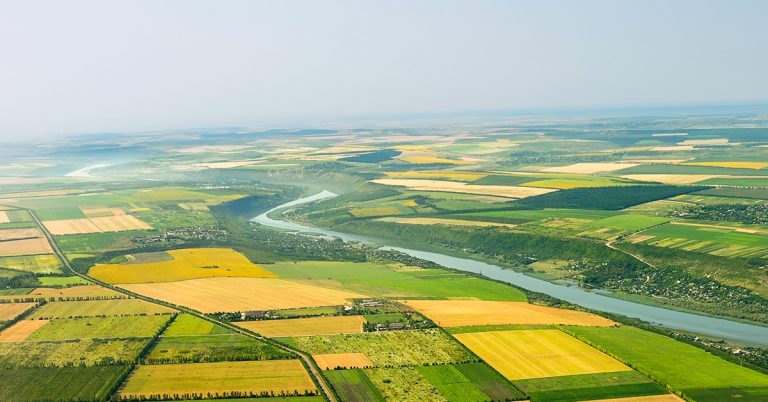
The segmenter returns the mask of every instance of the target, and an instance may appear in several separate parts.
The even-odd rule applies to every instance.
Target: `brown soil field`
[[[0,321],[8,321],[12,320],[30,308],[36,305],[36,303],[0,303]]]
[[[560,173],[589,174],[614,171],[638,166],[638,164],[613,162],[608,162],[604,163],[578,163],[566,166],[551,167],[540,170],[541,172]]]
[[[43,237],[42,232],[37,228],[21,228],[17,229],[12,229],[0,230],[0,241],[4,241],[20,239],[37,238]]]
[[[612,326],[616,324],[612,321],[597,315],[582,312],[535,305],[523,302],[486,301],[464,300],[408,300],[402,302],[424,314],[440,326],[447,327],[490,325],[567,325],[590,326]]]
[[[279,279],[252,278],[215,277],[174,282],[118,285],[128,290],[150,297],[189,307],[204,313],[279,309],[330,306],[348,303],[348,299],[365,297],[365,295],[330,289]]]
[[[267,337],[284,337],[307,336],[358,333],[363,332],[363,326],[365,319],[361,316],[329,316],[323,317],[253,321],[237,322],[236,325],[255,332]]]
[[[376,179],[370,181],[379,184],[395,186],[403,186],[413,190],[450,192],[459,193],[496,196],[510,198],[523,198],[548,193],[557,190],[546,188],[539,188],[515,186],[493,185],[475,185],[459,182],[439,180],[405,179]]]
[[[36,331],[48,323],[48,320],[22,320],[7,328],[0,332],[0,342],[16,342],[23,341]]]
[[[323,370],[333,370],[339,367],[344,369],[373,367],[373,364],[365,354],[361,353],[339,353],[335,354],[313,354],[312,357],[320,368]]]
[[[42,221],[46,228],[54,235],[84,234],[91,233],[112,232],[134,230],[148,230],[152,227],[135,217],[130,215],[119,215],[115,216],[108,216],[89,218],[58,220]]]
[[[49,254],[53,253],[51,246],[45,238],[33,238],[29,239],[5,241],[0,242],[0,257],[45,254]]]

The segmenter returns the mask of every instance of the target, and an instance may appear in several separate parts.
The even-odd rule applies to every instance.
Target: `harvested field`
[[[503,331],[467,333],[453,335],[462,343],[510,380],[621,371],[631,371],[629,367],[582,342],[558,330],[515,330]]]
[[[437,179],[463,181],[473,181],[481,179],[489,175],[488,174],[475,172],[451,171],[404,171],[402,172],[385,172],[385,175],[390,178],[399,179]]]
[[[673,394],[665,394],[661,395],[645,396],[622,398],[617,398],[605,399],[586,401],[584,402],[683,402],[683,399]]]
[[[716,138],[714,139],[688,139],[678,143],[680,145],[725,145],[729,143],[729,138]]]
[[[90,233],[115,232],[137,230],[148,230],[153,228],[151,226],[131,215],[119,215],[115,216],[109,216],[88,218],[42,221],[51,234],[56,235],[85,234]]]
[[[686,174],[634,174],[621,176],[621,177],[626,179],[639,181],[652,182],[657,182],[667,184],[690,184],[718,177],[718,175],[708,175]]]
[[[225,248],[190,248],[173,250],[167,252],[173,259],[143,263],[130,262],[119,264],[99,264],[89,269],[89,274],[95,278],[110,283],[126,284],[131,283],[164,282],[180,281],[191,279],[215,277],[236,277],[275,278],[276,275],[253,263],[243,255],[231,249]],[[137,255],[133,258],[138,258],[142,255]]]
[[[727,161],[717,162],[706,162],[690,161],[682,164],[687,165],[699,166],[720,167],[730,168],[749,169],[763,169],[768,167],[768,163],[764,162],[732,162]]]
[[[36,331],[48,323],[48,320],[22,320],[5,329],[0,332],[0,342],[17,342],[25,340]]]
[[[593,174],[597,173],[614,171],[633,167],[639,165],[632,163],[607,162],[605,163],[578,163],[565,166],[551,167],[539,170],[540,172],[557,173]]]
[[[136,367],[117,394],[121,397],[136,397],[167,394],[187,395],[194,393],[198,394],[239,392],[259,394],[263,392],[268,392],[292,394],[297,391],[300,395],[307,391],[316,392],[316,386],[299,360],[277,360],[273,361],[250,361],[182,364],[144,365]]]
[[[450,192],[459,193],[496,196],[510,198],[524,198],[548,193],[556,190],[552,189],[514,186],[496,185],[474,185],[461,182],[438,180],[402,179],[375,179],[370,182],[379,184],[395,186],[403,186],[412,190]]]
[[[113,297],[118,296],[122,297],[122,294],[113,290],[97,285],[85,285],[83,286],[76,286],[64,288],[38,288],[29,293],[29,296],[38,296],[47,298],[54,297],[68,298],[89,297]]]
[[[339,368],[345,369],[358,368],[364,368],[373,367],[373,364],[364,353],[334,353],[330,354],[315,354],[311,356],[322,370],[333,370]]]
[[[428,225],[446,225],[463,226],[486,227],[507,227],[512,228],[518,225],[505,223],[489,222],[442,218],[408,218],[389,217],[377,219],[383,221],[407,224]]]
[[[422,313],[439,325],[445,327],[475,326],[486,325],[566,325],[589,326],[612,326],[616,324],[605,318],[593,314],[577,311],[534,305],[522,302],[461,300],[409,300],[402,302]]]
[[[10,229],[0,230],[0,242],[20,239],[39,238],[43,237],[42,232],[37,228],[20,228],[18,229]]]
[[[150,297],[189,307],[204,313],[210,313],[228,311],[242,311],[331,306],[349,303],[349,299],[366,297],[360,294],[329,289],[278,279],[252,278],[231,278],[219,277],[164,283],[136,284],[120,285],[126,289]]]
[[[12,320],[24,312],[36,305],[36,303],[26,302],[28,303],[0,303],[0,321],[8,321]]]
[[[10,220],[6,212],[4,211],[0,211],[0,223],[9,223],[10,221]]]
[[[81,210],[88,218],[102,217],[117,216],[126,215],[122,208],[81,208]]]
[[[81,317],[110,316],[136,315],[143,314],[170,314],[176,311],[169,308],[137,299],[115,299],[113,300],[69,301],[49,302],[36,311],[31,317],[33,319],[38,319],[42,318],[47,319]]]
[[[236,325],[255,332],[267,337],[286,337],[359,333],[363,332],[363,326],[365,319],[361,316],[330,316],[326,317],[302,318],[291,319],[265,320],[237,322]]]
[[[655,147],[651,148],[651,151],[665,152],[668,151],[693,151],[695,148],[691,145],[676,145],[672,146],[663,146]]]
[[[57,257],[52,254],[43,254],[39,255],[2,257],[0,259],[0,267],[10,268],[13,269],[27,271],[39,274],[48,273],[56,273],[61,272],[61,265]]]
[[[52,254],[53,250],[48,242],[45,238],[31,238],[28,239],[4,241],[0,241],[0,257],[11,256],[19,256],[45,254]]]

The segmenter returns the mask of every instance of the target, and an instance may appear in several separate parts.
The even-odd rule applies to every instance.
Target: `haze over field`
[[[55,134],[242,125],[300,125],[363,117],[542,108],[605,107],[735,101],[764,101],[768,92],[768,27],[764,20],[768,7],[765,1],[577,1],[389,1],[385,2],[331,1],[105,1],[4,1],[0,18],[0,111],[0,139],[8,141]]]

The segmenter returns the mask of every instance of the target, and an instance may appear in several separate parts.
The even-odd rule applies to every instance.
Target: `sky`
[[[97,0],[0,1],[0,140],[65,134],[148,130],[194,127],[289,125],[347,118],[548,108],[579,108],[685,104],[768,100],[768,1],[723,0],[497,1],[406,0],[368,1]]]

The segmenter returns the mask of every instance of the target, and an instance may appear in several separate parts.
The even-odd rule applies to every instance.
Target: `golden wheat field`
[[[33,333],[48,323],[48,320],[21,320],[0,332],[0,342],[16,342],[23,341],[29,337]]]
[[[525,302],[488,301],[470,300],[408,300],[403,303],[422,313],[439,325],[445,327],[475,326],[484,325],[570,325],[587,326],[612,326],[616,323],[597,315],[573,310],[568,310],[530,304]]]
[[[89,270],[89,275],[104,282],[116,284],[155,282],[169,282],[200,278],[217,277],[240,277],[275,278],[276,275],[253,263],[240,253],[232,249],[226,248],[190,248],[173,250],[167,252],[173,259],[142,263],[102,264],[97,264]]]
[[[23,303],[0,303],[0,321],[8,321],[12,320],[27,310],[31,308],[37,304],[35,303],[25,302]]]
[[[30,238],[29,239],[25,239],[5,241],[0,242],[0,257],[45,254],[51,254],[53,251],[46,238]]]
[[[339,367],[343,369],[360,368],[364,368],[373,367],[373,364],[367,356],[363,353],[334,353],[332,354],[313,354],[312,357],[322,370],[333,370]]]
[[[477,221],[443,218],[430,218],[422,217],[410,218],[388,217],[376,219],[380,221],[392,222],[405,224],[428,225],[445,225],[462,226],[485,227],[505,227],[512,228],[518,225],[512,224],[482,221]]]
[[[139,365],[129,376],[117,394],[122,397],[136,397],[165,394],[198,394],[230,392],[251,392],[258,394],[264,391],[277,394],[309,391],[316,392],[316,386],[299,360],[273,360],[271,361],[249,361],[179,364]]]
[[[440,180],[412,179],[375,179],[370,182],[386,185],[407,187],[412,190],[450,192],[483,195],[487,195],[510,198],[522,198],[549,193],[557,190],[546,188],[539,188],[515,186],[493,185],[474,185],[460,182]]]
[[[278,279],[215,277],[174,282],[135,284],[125,284],[120,286],[126,289],[150,297],[189,307],[204,313],[232,311],[268,310],[278,309],[330,306],[349,303],[349,299],[365,297],[364,295],[343,291],[328,289],[296,282]]]
[[[513,330],[511,331],[500,331],[454,334],[457,339],[507,378],[511,380],[622,371],[632,370],[622,363],[582,342],[558,330]]]
[[[86,234],[89,233],[114,232],[134,230],[148,230],[153,228],[151,226],[131,215],[114,215],[112,216],[103,216],[99,217],[43,221],[43,224],[51,234],[56,235]]]
[[[122,297],[123,295],[116,291],[97,285],[82,285],[63,288],[38,288],[30,292],[28,296],[35,296],[48,298],[53,297],[60,297],[64,298],[75,297]]]
[[[747,162],[731,161],[709,162],[702,162],[693,161],[689,162],[683,163],[685,165],[701,166],[716,167],[732,168],[753,169],[763,169],[768,167],[768,162]]]
[[[329,316],[327,317],[299,318],[293,319],[265,320],[239,322],[235,324],[237,325],[260,334],[267,337],[284,337],[307,336],[358,333],[363,332],[363,326],[365,319],[361,316]]]

